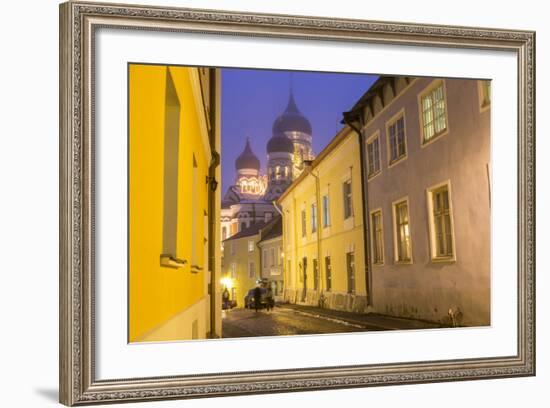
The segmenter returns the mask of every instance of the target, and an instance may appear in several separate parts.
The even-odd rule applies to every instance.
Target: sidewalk
[[[301,313],[316,317],[340,320],[346,323],[360,326],[366,329],[373,330],[397,330],[420,329],[441,328],[446,326],[431,322],[411,319],[394,317],[373,313],[364,314],[335,310],[304,305],[284,303],[285,304],[277,304],[277,307],[291,309]]]

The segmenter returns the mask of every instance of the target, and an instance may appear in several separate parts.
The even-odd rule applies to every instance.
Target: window
[[[255,265],[253,261],[249,261],[248,266],[248,277],[250,278],[254,278],[255,276]]]
[[[223,227],[222,228],[222,240],[225,240],[227,237],[227,227],[225,226]]]
[[[302,233],[302,237],[305,237],[306,235],[306,224],[307,226],[306,217],[306,212],[307,211],[303,210],[301,212],[301,223]]]
[[[268,212],[264,213],[264,221],[265,223],[269,222],[272,218],[272,214],[271,212]]]
[[[313,289],[317,291],[319,287],[319,274],[318,261],[317,259],[313,259]]]
[[[380,153],[379,134],[373,137],[367,141],[367,149],[368,171],[368,176],[370,177],[376,174],[380,171]]]
[[[249,240],[248,243],[248,252],[253,252],[254,250],[254,242],[253,240]]]
[[[354,252],[347,252],[346,255],[347,280],[348,285],[347,290],[348,294],[354,294],[355,292],[355,269],[354,256]]]
[[[284,169],[285,178],[288,179],[289,175],[289,167],[287,166],[285,166]]]
[[[479,81],[480,98],[480,102],[481,108],[483,108],[488,107],[491,103],[491,81],[489,80],[485,80],[483,81]]]
[[[331,264],[331,260],[330,256],[326,256],[325,259],[325,265],[326,285],[326,289],[327,291],[331,291],[332,285],[332,281]]]
[[[281,168],[280,166],[276,166],[275,169],[275,179],[278,180],[281,178]]]
[[[390,158],[389,163],[391,164],[395,162],[404,157],[405,157],[406,153],[405,128],[404,117],[402,114],[398,119],[389,124],[387,129],[389,142],[389,150]]]
[[[282,257],[283,259],[282,253],[282,249],[279,245],[279,247],[277,247],[277,263],[278,265],[282,265]]]
[[[330,209],[329,196],[325,194],[322,198],[323,208],[323,227],[327,227],[330,226]]]
[[[170,257],[177,258],[177,252],[178,200],[178,176],[180,172],[178,168],[180,123],[180,104],[170,71],[171,70],[167,69],[165,97],[165,102],[164,153],[163,217],[163,233],[162,254]],[[196,208],[195,207],[193,207],[191,216],[194,221]],[[194,238],[191,243],[193,250],[196,243]],[[193,184],[195,180],[193,171]],[[193,198],[197,196],[193,193]]]
[[[431,209],[431,234],[432,258],[437,259],[452,259],[454,256],[453,241],[453,233],[451,209],[448,185],[445,185],[429,191]]]
[[[395,258],[397,262],[411,262],[411,241],[409,219],[408,204],[406,200],[398,203],[394,204],[395,234],[396,256]]]
[[[264,269],[268,266],[267,253],[267,249],[264,248],[262,252],[262,264]]]
[[[374,264],[383,264],[384,260],[383,247],[383,239],[382,216],[382,211],[376,211],[371,214],[371,225],[372,243],[373,251],[372,258]]]
[[[352,199],[352,192],[351,179],[343,183],[343,189],[344,211],[344,219],[350,218],[353,214]]]
[[[234,243],[232,241],[230,244],[230,254],[232,255],[236,254],[235,253]]]
[[[427,142],[444,132],[447,128],[446,111],[446,107],[444,94],[443,83],[440,83],[439,85],[429,91],[421,97],[422,122],[423,130],[423,143]]]
[[[311,207],[311,229],[312,233],[317,231],[317,208],[316,204],[312,204]]]
[[[273,248],[270,248],[270,266],[274,266],[275,264],[275,248],[271,247]]]
[[[236,263],[234,262],[232,262],[230,271],[231,273],[231,277],[232,279],[236,279],[237,277]]]

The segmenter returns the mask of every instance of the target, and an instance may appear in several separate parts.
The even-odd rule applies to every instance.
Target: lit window
[[[327,227],[330,226],[330,206],[329,197],[330,196],[326,195],[322,197],[323,207],[323,227]]]
[[[380,171],[380,149],[379,136],[377,135],[371,139],[367,142],[368,168],[368,176],[370,177],[374,175]]]
[[[452,217],[448,185],[445,185],[429,191],[429,201],[431,218],[430,222],[431,226],[431,235],[432,257],[435,259],[450,259],[454,258]]]
[[[390,157],[390,164],[402,158],[406,155],[406,147],[405,134],[404,117],[402,116],[393,122],[388,126],[389,149]]]
[[[372,243],[373,251],[372,258],[374,264],[381,264],[384,262],[383,245],[383,239],[382,216],[382,211],[374,211],[371,216],[371,225]]]
[[[275,171],[275,179],[278,180],[281,178],[281,170],[280,166],[276,166]]]
[[[289,167],[287,166],[285,166],[284,169],[285,178],[288,178],[289,176]]]
[[[312,204],[311,207],[311,230],[312,232],[316,232],[317,230],[317,208],[316,204]]]
[[[421,97],[422,118],[423,132],[423,144],[441,134],[447,129],[445,96],[444,95],[443,83],[440,83],[439,85],[429,91]]]
[[[395,235],[396,250],[395,257],[397,262],[410,262],[412,253],[411,248],[411,241],[409,219],[409,213],[407,200],[394,204]]]
[[[301,212],[301,221],[302,237],[305,237],[306,235],[306,224],[307,226],[306,217],[306,212],[307,211],[303,210]]]
[[[254,241],[250,240],[249,242],[248,240],[248,250],[249,252],[253,252],[254,250]]]
[[[348,219],[349,218],[353,215],[352,196],[352,189],[351,180],[349,180],[343,183],[343,193],[344,215],[344,219]]]

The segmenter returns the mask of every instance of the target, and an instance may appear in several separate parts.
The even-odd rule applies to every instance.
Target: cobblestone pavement
[[[371,327],[365,324],[358,324],[347,322],[341,319],[328,316],[315,315],[310,313],[283,307],[276,307],[268,313],[265,309],[257,312],[253,310],[245,309],[234,309],[222,312],[222,338],[269,336],[307,334],[316,334],[333,333],[354,332],[372,330],[381,330],[377,327]]]

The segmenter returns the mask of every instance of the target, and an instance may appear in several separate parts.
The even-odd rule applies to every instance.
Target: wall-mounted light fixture
[[[215,178],[215,177],[206,176],[206,184],[209,184],[210,186],[211,191],[216,191],[218,185],[218,181]]]

